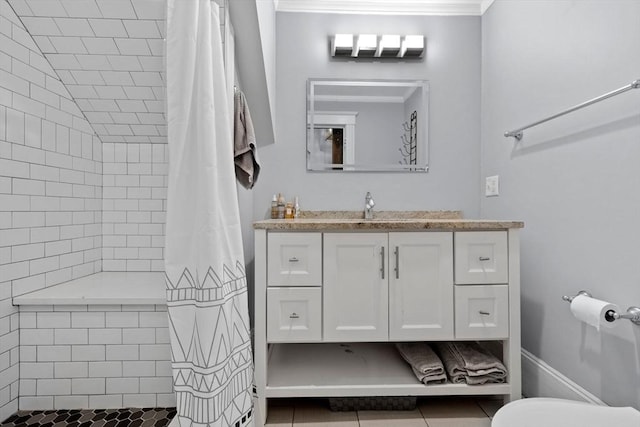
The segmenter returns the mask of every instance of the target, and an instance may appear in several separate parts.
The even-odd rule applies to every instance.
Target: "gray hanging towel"
[[[235,174],[237,179],[245,188],[250,189],[254,186],[259,174],[260,168],[257,155],[256,140],[253,125],[247,103],[244,94],[239,90],[235,90],[234,97],[234,152]]]

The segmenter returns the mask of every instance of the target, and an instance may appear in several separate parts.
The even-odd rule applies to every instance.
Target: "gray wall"
[[[637,49],[640,36],[640,1],[515,1],[497,0],[482,18],[482,176],[499,174],[501,196],[481,200],[481,213],[484,218],[510,218],[525,221],[522,237],[522,327],[523,347],[609,404],[640,406],[640,328],[622,320],[615,328],[598,332],[574,319],[561,296],[586,289],[599,298],[617,303],[624,309],[629,305],[640,305],[640,224],[637,219],[640,208],[640,92],[632,91],[526,131],[520,144],[502,136],[503,131],[541,119],[566,108],[625,85],[640,77],[640,56]]]
[[[405,209],[460,209],[468,218],[479,215],[478,178],[479,174],[480,36],[480,17],[365,16],[356,15],[288,13],[278,12],[277,16],[276,59],[277,144],[261,146],[260,155],[263,167],[260,179],[254,190],[254,219],[263,219],[267,213],[273,193],[283,192],[289,200],[298,194],[302,209],[363,209],[365,192],[371,191],[377,203],[376,208],[382,210]],[[305,160],[305,106],[306,82],[308,78],[416,78],[429,80],[431,85],[430,116],[430,173],[407,174],[403,173],[311,173],[306,171]],[[389,62],[360,62],[331,60],[328,50],[329,35],[340,32],[374,32],[378,33],[423,34],[427,36],[427,52],[425,61]]]

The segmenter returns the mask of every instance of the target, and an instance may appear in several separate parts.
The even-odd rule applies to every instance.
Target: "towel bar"
[[[640,307],[632,306],[628,308],[626,313],[621,314],[613,310],[608,310],[605,314],[605,318],[608,322],[612,322],[619,319],[627,319],[636,325],[640,325]],[[581,290],[574,296],[569,296],[565,295],[561,297],[563,300],[571,303],[575,297],[582,295],[588,297],[593,297],[588,291]]]
[[[625,92],[632,89],[636,89],[640,88],[640,79],[638,79],[625,86],[572,107],[566,110],[530,124],[504,133],[504,137],[513,137],[519,142],[523,137],[523,131],[530,128],[554,119],[577,110]]]

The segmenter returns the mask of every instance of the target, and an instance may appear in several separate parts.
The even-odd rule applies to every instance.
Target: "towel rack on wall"
[[[398,150],[402,153],[402,160],[398,162],[401,164],[417,165],[417,111],[414,110],[411,114],[409,123],[406,121],[402,124],[405,132],[401,137],[402,145]],[[409,134],[409,138],[407,138],[406,134]],[[412,167],[411,170],[415,170]]]
[[[522,139],[524,130],[538,125],[554,119],[590,105],[628,91],[628,90],[640,88],[640,78],[625,86],[600,96],[584,102],[559,113],[514,130],[508,131],[504,133],[504,137],[514,137],[518,141]]]

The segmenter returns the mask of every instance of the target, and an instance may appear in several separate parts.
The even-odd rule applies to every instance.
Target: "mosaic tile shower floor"
[[[0,427],[24,427],[28,426],[41,427],[167,427],[176,413],[175,408],[125,408],[123,409],[68,410],[20,411],[0,424]]]

